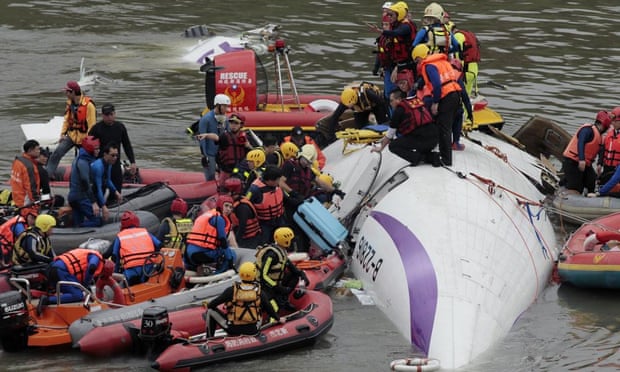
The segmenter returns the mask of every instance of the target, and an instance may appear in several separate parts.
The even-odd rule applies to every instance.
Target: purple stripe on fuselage
[[[430,258],[418,238],[402,223],[390,215],[374,210],[371,215],[383,228],[391,238],[400,255],[403,264],[408,285],[408,293],[410,305],[411,341],[428,356],[437,302],[437,279]]]

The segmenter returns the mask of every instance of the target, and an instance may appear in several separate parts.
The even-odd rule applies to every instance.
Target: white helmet
[[[443,21],[444,15],[444,10],[441,5],[435,2],[431,2],[425,9],[424,13],[424,17],[430,17],[438,19],[439,21]]]
[[[394,3],[387,1],[389,2],[384,2],[383,6],[381,7],[384,9],[389,9],[393,4]]]
[[[217,94],[214,98],[214,105],[230,105],[231,103],[231,101],[229,97],[225,94]]]

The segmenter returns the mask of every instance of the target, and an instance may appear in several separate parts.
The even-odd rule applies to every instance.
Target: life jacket
[[[233,298],[231,302],[227,304],[227,318],[230,323],[234,325],[240,325],[255,324],[260,320],[261,316],[260,306],[261,302],[261,286],[257,283],[237,282],[233,284]]]
[[[603,142],[602,136],[599,131],[594,124],[583,124],[577,131],[573,136],[570,141],[562,155],[577,162],[581,161],[580,160],[578,154],[578,135],[581,130],[585,127],[592,127],[593,132],[594,136],[593,140],[585,144],[585,159],[584,159],[589,167],[595,159],[598,153]]]
[[[15,242],[15,227],[18,223],[22,223],[26,226],[26,220],[22,216],[18,215],[11,218],[1,225],[0,226],[0,258],[2,258],[5,263],[7,263],[12,260],[12,254]]]
[[[276,258],[271,264],[267,273],[267,276],[277,283],[280,283],[284,275],[286,265],[287,257],[286,253],[281,248],[271,245],[265,245],[261,247],[260,246],[256,254],[256,265],[258,270],[262,275],[263,271],[264,257],[266,253],[271,252],[275,253]]]
[[[377,48],[377,54],[380,66],[386,68],[391,67],[392,63],[392,53],[391,49],[393,48],[392,38],[384,35],[380,35],[376,40]]]
[[[239,131],[236,135],[228,131],[222,135],[227,137],[227,145],[225,149],[218,147],[217,159],[221,169],[226,172],[230,173],[233,169],[241,160],[245,159],[248,150],[246,146],[247,140],[245,132]]]
[[[392,29],[396,29],[400,24],[406,24],[410,29],[410,33],[405,36],[396,36],[391,38],[391,47],[389,51],[390,57],[392,64],[396,64],[403,63],[410,61],[411,57],[411,46],[416,34],[417,30],[415,24],[406,20],[402,20],[404,21],[399,21],[394,24],[393,25]]]
[[[39,180],[39,176],[38,169],[35,170],[36,167],[32,160],[27,158],[23,156],[16,156],[15,159],[23,164],[27,171],[29,180],[30,190],[32,195],[35,200],[31,200],[31,203],[35,201],[39,198],[40,194],[39,184],[38,184],[37,180]]]
[[[262,193],[262,200],[259,204],[254,204],[257,216],[260,221],[269,221],[281,217],[284,213],[284,197],[282,189],[278,187],[273,188],[266,185],[264,183],[261,179],[257,179],[252,183],[259,188]]]
[[[193,225],[193,221],[189,218],[174,219],[170,217],[165,217],[163,221],[167,223],[169,227],[169,233],[164,236],[163,246],[175,249],[179,249],[184,253],[186,245],[185,243],[187,236],[192,229]]]
[[[425,26],[424,27],[427,31],[426,35],[427,37],[426,45],[429,47],[429,54],[441,53],[448,54],[450,49],[451,43],[451,33],[449,29],[443,24],[433,24],[435,25]]]
[[[28,235],[35,239],[36,243],[34,249],[36,249],[39,254],[51,257],[52,250],[51,249],[51,244],[49,238],[43,236],[39,233],[34,231],[32,227],[24,231],[17,237],[12,254],[12,261],[14,265],[21,265],[26,264],[32,262],[30,257],[22,245],[24,240]]]
[[[84,283],[86,276],[86,271],[88,268],[88,255],[93,254],[98,257],[100,263],[91,277],[96,277],[100,275],[103,269],[103,259],[101,255],[98,251],[81,248],[76,248],[56,257],[55,260],[61,260],[65,265],[69,273],[76,277],[81,284],[91,284],[89,283]]]
[[[409,97],[406,99],[401,101],[398,105],[404,109],[405,113],[405,119],[399,124],[398,132],[403,135],[409,134],[415,129],[421,126],[429,124],[433,122],[433,116],[426,106],[423,101],[416,97]]]
[[[430,89],[432,89],[432,84],[427,75],[425,67],[429,64],[435,66],[439,74],[441,85],[441,98],[453,92],[461,92],[461,87],[458,82],[458,73],[449,62],[446,54],[432,54],[423,59],[420,65],[420,70],[426,86]]]
[[[190,244],[207,249],[217,249],[220,245],[217,234],[217,228],[209,223],[212,217],[218,216],[222,216],[221,213],[214,209],[211,209],[198,217],[194,223],[192,229],[187,236],[186,243],[188,245]],[[230,232],[230,222],[228,218],[224,218],[226,225],[226,232]]]
[[[135,228],[131,228],[120,231],[117,236],[120,242],[120,247],[119,254],[120,264],[123,269],[127,269],[142,266],[144,263],[146,258],[156,250],[148,230],[139,226]]]
[[[255,207],[247,198],[242,198],[234,203],[233,207],[235,209],[241,204],[247,205],[251,209],[253,213],[253,217],[249,218],[246,222],[245,230],[242,236],[238,237],[241,239],[248,239],[256,236],[261,233],[261,229]],[[234,228],[235,227],[239,226],[239,221],[235,213],[231,213],[231,222]]]
[[[480,62],[481,58],[480,51],[480,42],[476,35],[473,32],[459,29],[454,33],[460,33],[464,36],[464,40],[462,46],[461,59],[465,65],[472,62]]]
[[[68,127],[67,131],[72,131],[76,130],[82,133],[88,133],[87,112],[87,107],[90,102],[94,103],[90,97],[86,96],[82,96],[76,110],[72,110],[72,104],[71,100],[67,101],[65,113],[66,117],[67,117]]]
[[[300,195],[305,198],[309,196],[312,190],[312,182],[314,178],[314,173],[311,167],[303,168],[299,163],[299,159],[290,159],[286,162],[292,164],[293,167],[293,171],[289,178],[286,179],[286,183],[292,190],[296,191]]]
[[[617,167],[620,163],[620,136],[612,128],[605,137],[604,142],[603,165],[610,167]]]

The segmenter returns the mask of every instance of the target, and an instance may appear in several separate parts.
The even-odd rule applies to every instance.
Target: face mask
[[[216,114],[215,117],[216,121],[221,124],[223,124],[226,118],[226,115],[218,114]]]

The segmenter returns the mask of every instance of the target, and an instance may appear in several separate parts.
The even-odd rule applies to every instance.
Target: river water
[[[114,101],[118,119],[127,124],[139,165],[200,171],[197,146],[183,134],[187,125],[198,117],[204,103],[202,79],[197,66],[180,60],[186,49],[196,41],[180,37],[186,27],[204,23],[219,34],[233,35],[269,23],[280,24],[291,51],[289,55],[300,93],[338,93],[345,84],[355,80],[378,81],[371,73],[373,35],[363,26],[365,22],[379,22],[381,1],[346,1],[334,0],[261,2],[240,0],[233,3],[181,0],[174,1],[40,0],[0,1],[0,32],[3,47],[0,56],[0,177],[8,179],[11,161],[25,140],[18,124],[46,121],[64,111],[64,94],[60,91],[66,81],[78,78],[80,58],[85,57],[86,67],[112,80],[106,84],[97,84],[89,93],[99,105]],[[613,0],[565,1],[458,0],[443,4],[459,27],[477,32],[482,44],[481,89],[493,108],[505,116],[507,133],[513,132],[535,114],[557,120],[571,133],[582,123],[592,120],[598,110],[620,105],[616,92],[620,82],[616,72],[620,61],[618,45],[620,4]],[[617,370],[620,366],[618,351],[620,302],[616,292],[588,292],[551,285],[514,326],[507,338],[461,371],[586,371]],[[354,297],[333,294],[336,321],[331,331],[313,348],[218,366],[218,370],[290,371],[295,370],[386,371],[391,360],[413,355],[413,351],[376,308],[360,305]],[[102,361],[89,359],[74,351],[40,350],[16,354],[0,353],[0,370],[148,370],[148,362],[138,357],[125,357]],[[409,2],[415,18],[419,18],[426,3]],[[490,81],[507,86],[505,91],[483,83]]]

